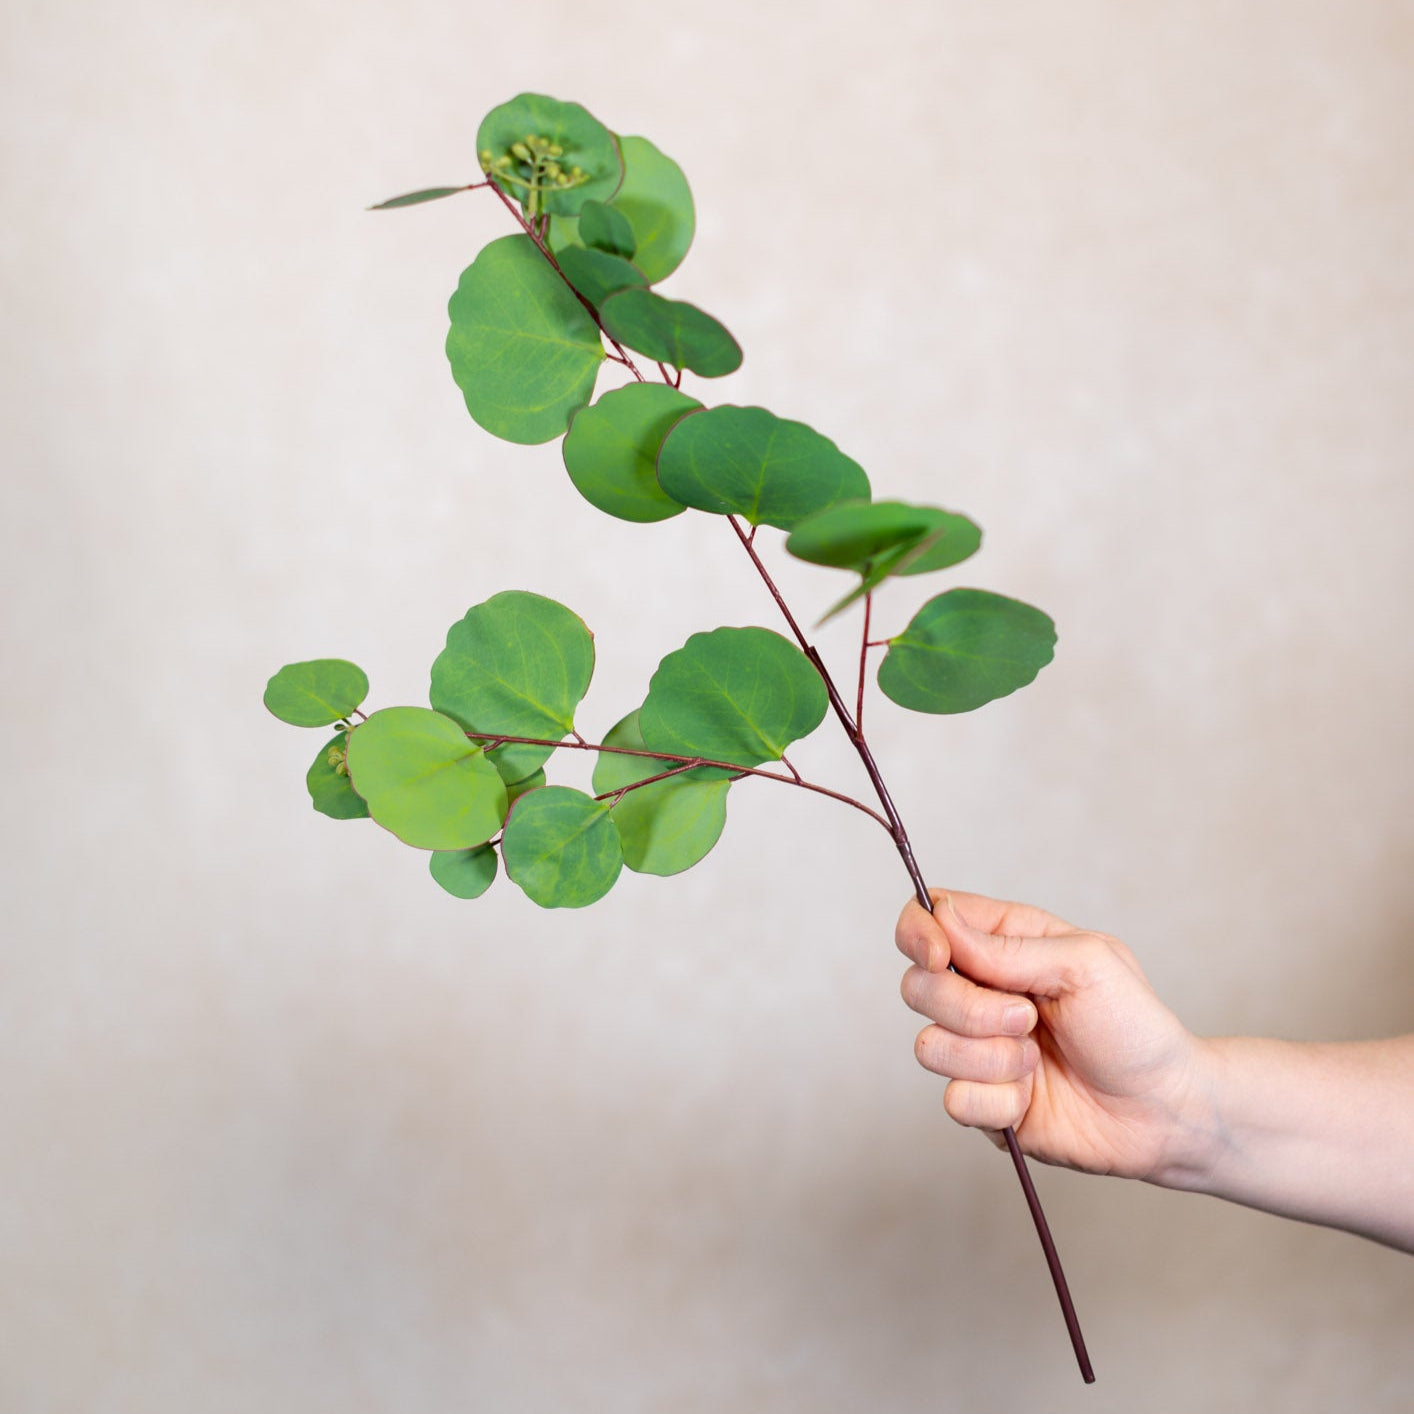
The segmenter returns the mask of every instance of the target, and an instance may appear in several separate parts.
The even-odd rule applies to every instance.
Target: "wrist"
[[[1190,1036],[1187,1055],[1180,1075],[1167,1098],[1154,1163],[1143,1179],[1157,1186],[1188,1191],[1211,1191],[1214,1176],[1232,1146],[1231,1133],[1219,1099],[1224,1092],[1222,1077],[1227,1067],[1227,1039]]]

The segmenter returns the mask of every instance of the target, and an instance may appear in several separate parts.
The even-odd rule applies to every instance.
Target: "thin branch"
[[[864,595],[864,613],[859,660],[859,672],[855,719],[856,728],[862,733],[862,721],[866,680],[867,654],[869,646],[869,631],[872,608],[872,592]]]
[[[800,778],[720,760],[641,749],[611,746],[601,743],[470,732],[464,734],[471,740],[489,744],[487,750],[503,744],[525,744],[630,756],[677,763],[685,770],[701,767],[717,768],[733,773],[733,779],[751,776],[774,781],[820,794],[855,808],[873,819],[892,836],[895,832],[889,821],[865,803],[843,793]]]

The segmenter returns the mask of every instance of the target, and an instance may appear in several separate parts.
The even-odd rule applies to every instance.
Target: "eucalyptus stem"
[[[917,862],[906,828],[892,799],[857,718],[852,717],[818,650],[807,640],[785,600],[753,546],[753,536],[744,531],[735,516],[728,515],[727,520],[782,613],[800,647],[821,678],[834,713],[865,768],[887,820],[890,833],[922,907],[932,913],[932,897]],[[1063,1268],[1025,1158],[1012,1127],[1005,1128],[1003,1136],[1038,1235],[1083,1380],[1093,1384],[1095,1377]],[[861,655],[861,700],[863,681],[863,655],[868,643],[866,627]]]

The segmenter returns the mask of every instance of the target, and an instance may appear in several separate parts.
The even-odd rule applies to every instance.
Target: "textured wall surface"
[[[506,227],[490,199],[371,217],[361,207],[411,186],[471,179],[480,114],[525,87],[581,100],[619,131],[646,133],[687,169],[700,207],[697,246],[667,290],[718,312],[747,350],[743,371],[713,395],[814,422],[867,467],[880,491],[968,511],[989,538],[964,580],[1040,603],[1060,624],[1060,654],[1034,687],[968,718],[929,720],[877,706],[876,740],[932,881],[1027,899],[1129,941],[1174,1009],[1196,1030],[1353,1039],[1409,1028],[1414,989],[1409,528],[1414,511],[1414,7],[1407,3],[1005,3],[581,5],[57,0],[9,7],[0,48],[3,665],[6,756],[0,1030],[0,1409],[39,1411],[594,1411],[1406,1410],[1414,1400],[1414,1263],[1371,1244],[1196,1198],[1052,1171],[1039,1174],[1101,1377],[1082,1390],[1006,1161],[942,1116],[942,1084],[916,1067],[890,932],[908,882],[868,821],[788,790],[738,788],[719,850],[678,882],[631,878],[589,912],[541,913],[504,882],[474,906],[441,895],[414,854],[371,825],[335,825],[308,811],[301,778],[314,742],[263,713],[263,681],[282,661],[336,653],[368,667],[377,704],[419,700],[446,627],[472,603],[513,585],[565,599],[597,630],[600,668],[583,720],[605,727],[638,698],[657,659],[703,625],[771,621],[772,609],[713,524],[694,513],[655,529],[607,521],[578,500],[553,449],[499,445],[469,423],[442,356],[445,300],[472,251]],[[857,782],[843,749],[823,734],[798,754],[814,776]],[[783,571],[809,613],[838,591],[826,571]],[[880,604],[887,629],[918,601],[897,587]],[[820,637],[846,663],[853,628]]]

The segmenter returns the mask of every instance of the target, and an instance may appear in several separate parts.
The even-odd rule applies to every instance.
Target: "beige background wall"
[[[472,178],[478,117],[523,87],[581,99],[614,128],[648,134],[687,168],[701,208],[698,247],[668,289],[724,317],[748,351],[743,372],[713,395],[813,421],[868,467],[880,491],[967,510],[989,534],[965,580],[1041,603],[1060,623],[1060,655],[1034,688],[967,719],[931,720],[876,706],[876,740],[933,881],[1026,898],[1131,941],[1164,995],[1197,1030],[1356,1038],[1411,1026],[1409,525],[1414,454],[1414,7],[1407,3],[775,3],[532,5],[51,0],[8,7],[0,39],[4,641],[4,936],[0,967],[0,1408],[8,1411],[316,1411],[1405,1410],[1414,1398],[1414,1264],[1375,1246],[1210,1202],[1051,1171],[1039,1174],[1102,1379],[1082,1390],[1006,1162],[941,1116],[941,1083],[916,1068],[890,933],[907,881],[866,820],[771,787],[738,790],[726,839],[705,866],[675,883],[632,878],[590,912],[540,913],[505,882],[475,906],[440,895],[417,857],[372,826],[331,824],[307,810],[301,777],[315,743],[262,712],[263,680],[284,660],[339,653],[370,669],[376,704],[418,700],[446,627],[479,598],[515,585],[568,600],[597,631],[601,666],[583,721],[601,729],[637,700],[657,659],[699,626],[772,621],[731,547],[696,514],[656,529],[610,523],[580,503],[550,449],[497,445],[468,421],[441,356],[445,298],[475,248],[506,227],[489,199],[370,217],[361,207],[411,186]],[[825,736],[799,753],[814,775],[857,779]],[[786,570],[808,612],[837,592],[829,575]],[[880,610],[896,628],[918,600],[895,588]],[[821,641],[847,662],[852,630]]]

